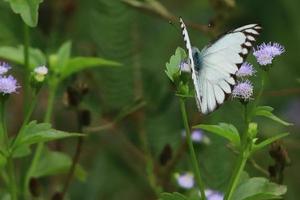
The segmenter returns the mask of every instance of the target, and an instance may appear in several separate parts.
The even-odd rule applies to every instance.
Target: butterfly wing
[[[204,48],[200,53],[201,66],[198,71],[196,69],[191,61],[192,75],[195,87],[197,104],[200,111],[205,114],[214,111],[219,105],[223,103],[228,95],[232,92],[232,88],[235,84],[235,74],[247,56],[261,29],[260,25],[254,24],[249,24],[231,31],[222,36],[218,39]],[[186,42],[189,53],[190,60],[193,60],[190,44],[190,42]],[[183,34],[188,39],[187,31],[184,25]],[[181,19],[181,24],[184,24],[183,22]]]
[[[199,78],[200,78],[198,74],[196,73],[195,68],[194,61],[192,53],[192,48],[188,33],[185,23],[183,22],[182,18],[180,18],[180,22],[182,31],[183,38],[186,45],[186,46],[188,53],[189,60],[190,70],[192,74],[192,78],[194,85],[196,93],[196,94],[195,98],[197,103],[197,107],[200,108],[201,101],[200,100],[200,93],[196,91],[200,91]]]

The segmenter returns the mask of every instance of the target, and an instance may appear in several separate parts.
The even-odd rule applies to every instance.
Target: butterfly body
[[[199,72],[203,63],[202,62],[202,58],[200,50],[196,47],[192,47],[192,52],[195,70],[197,72]]]
[[[200,51],[197,47],[192,47],[186,26],[181,18],[180,19],[183,37],[188,51],[189,63],[192,75],[192,77],[195,89],[195,97],[199,111],[205,114],[212,112],[223,103],[228,95],[232,92],[232,88],[236,83],[235,74],[244,61],[253,45],[261,29],[260,25],[254,24],[246,25],[228,32],[209,44]]]

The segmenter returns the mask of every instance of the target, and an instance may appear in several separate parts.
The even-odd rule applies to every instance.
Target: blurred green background
[[[276,114],[286,120],[294,123],[293,127],[283,127],[269,120],[257,119],[260,126],[260,137],[264,137],[280,133],[288,130],[291,134],[283,141],[292,163],[284,172],[284,184],[288,185],[287,200],[298,200],[300,195],[299,187],[300,183],[300,138],[299,134],[300,124],[300,64],[299,59],[300,35],[300,1],[288,0],[261,1],[257,0],[186,0],[135,1],[143,5],[149,6],[144,9],[130,5],[133,1],[123,2],[119,0],[44,0],[39,11],[39,23],[37,28],[31,30],[31,46],[39,48],[49,54],[55,52],[63,42],[69,40],[73,42],[73,55],[90,56],[98,56],[120,62],[124,65],[115,69],[107,68],[84,71],[66,82],[60,89],[56,102],[53,122],[58,129],[76,131],[77,123],[75,113],[62,104],[65,88],[79,80],[89,85],[89,94],[84,98],[81,107],[91,110],[92,116],[91,127],[102,126],[113,121],[120,113],[125,115],[116,123],[99,131],[91,132],[85,140],[80,161],[87,172],[87,178],[85,182],[73,180],[68,195],[71,200],[136,200],[155,199],[155,194],[148,181],[147,174],[150,165],[145,160],[150,153],[153,160],[157,181],[164,184],[166,191],[174,191],[178,189],[172,174],[176,172],[191,170],[186,150],[171,171],[165,173],[158,159],[166,144],[170,144],[174,156],[182,144],[182,131],[183,127],[177,99],[174,94],[174,89],[164,72],[165,64],[178,46],[183,46],[181,34],[169,24],[169,16],[181,16],[187,21],[202,25],[208,33],[189,27],[190,36],[194,44],[201,48],[217,34],[248,23],[260,23],[264,29],[257,43],[275,41],[285,46],[287,53],[276,59],[270,74],[261,104],[274,107]],[[226,140],[208,134],[211,144],[199,146],[198,150],[205,182],[211,188],[222,191],[226,188],[235,156],[226,146]],[[242,107],[238,101],[229,101],[215,112],[207,116],[201,116],[197,111],[194,100],[190,99],[188,108],[191,124],[227,122],[242,128],[241,113]],[[0,1],[0,46],[16,46],[23,43],[22,22],[18,15],[12,13],[7,3]],[[10,115],[12,130],[19,126],[22,116],[18,113],[22,108],[22,93],[13,97]],[[47,180],[40,180],[44,187],[44,193],[52,193],[61,188],[65,175],[60,175]],[[73,156],[76,143],[76,138],[50,144],[51,148],[67,152]],[[273,162],[266,149],[253,157],[266,171]],[[37,119],[42,119],[47,98],[47,88],[44,88],[38,109],[34,112]],[[246,167],[251,176],[265,176],[250,164]],[[23,69],[17,68],[16,72],[21,78]],[[248,61],[255,63],[253,56],[249,56]],[[259,79],[260,75],[258,71],[255,79]],[[143,144],[149,147],[146,151]]]

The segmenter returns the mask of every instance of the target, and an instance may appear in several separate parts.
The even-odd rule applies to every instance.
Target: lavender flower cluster
[[[178,173],[176,177],[177,181],[177,182],[180,187],[184,189],[191,189],[194,187],[195,183],[194,177],[193,173],[189,172],[184,172],[186,173],[179,174]],[[223,200],[223,194],[217,191],[209,189],[206,189],[205,191],[205,195],[207,199],[208,200]],[[200,193],[199,191],[199,196],[201,196]]]
[[[247,62],[244,62],[236,73],[236,76],[239,80],[235,86],[232,92],[232,96],[241,100],[245,102],[246,102],[250,100],[253,94],[253,85],[251,81],[248,78],[254,75],[255,75],[256,71],[253,67],[253,65]],[[267,43],[263,43],[255,48],[253,54],[260,65],[264,67],[267,65],[272,64],[272,62],[275,57],[280,55],[285,52],[285,48],[281,45],[278,43],[274,43],[271,42]]]
[[[18,84],[16,80],[13,76],[10,75],[6,76],[7,73],[11,68],[9,64],[4,62],[0,62],[0,93],[4,94],[2,95],[8,94],[15,93],[20,86]]]

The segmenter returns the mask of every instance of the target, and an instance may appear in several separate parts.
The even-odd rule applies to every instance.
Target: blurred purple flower
[[[223,194],[220,193],[220,192],[208,189],[204,191],[206,192],[205,193],[207,200],[223,200],[224,197]]]
[[[209,144],[210,142],[209,138],[205,135],[201,129],[194,129],[191,133],[191,137],[192,141],[196,143],[200,143]],[[182,134],[183,135],[181,136],[186,137],[186,133],[183,129]]]
[[[192,137],[192,141],[200,143],[203,139],[203,132],[201,130],[197,129],[193,131],[192,130],[191,139]]]
[[[191,71],[190,65],[189,64],[186,60],[182,60],[180,63],[180,67],[179,65],[181,71],[183,72],[187,72],[190,73]]]
[[[234,98],[238,98],[244,100],[249,100],[253,94],[253,87],[252,83],[248,80],[245,81],[241,82],[238,82],[237,86],[236,84],[232,92],[232,95]]]
[[[256,57],[258,63],[263,66],[266,65],[271,64],[274,57],[278,56],[285,52],[285,48],[281,45],[278,43],[274,43],[268,42],[270,43],[262,43],[261,45],[257,46],[257,49],[254,49],[253,55]]]
[[[18,88],[19,88],[19,84],[18,86],[16,79],[11,75],[7,77],[5,76],[0,77],[0,93],[7,94],[15,93]]]
[[[194,182],[194,177],[193,173],[189,172],[185,172],[187,173],[177,174],[176,180],[177,178],[177,182],[179,186],[185,189],[189,189],[193,188],[194,184],[195,180]]]
[[[256,71],[253,67],[253,65],[247,62],[244,62],[241,66],[239,70],[236,72],[236,76],[240,78],[248,77],[249,76],[253,76],[256,72]]]
[[[0,75],[3,75],[7,73],[10,68],[11,68],[9,64],[5,62],[0,62]]]

